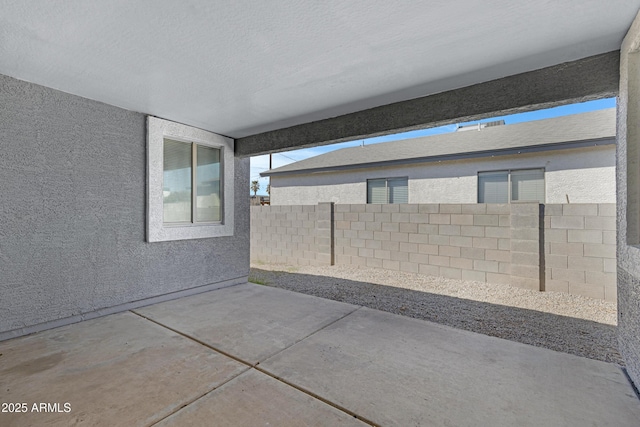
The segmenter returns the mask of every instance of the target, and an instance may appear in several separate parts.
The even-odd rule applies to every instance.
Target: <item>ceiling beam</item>
[[[326,119],[244,137],[235,140],[235,152],[237,156],[243,157],[359,139],[462,122],[478,120],[496,116],[523,112],[580,102],[617,96],[619,83],[619,50],[607,53],[449,91],[360,111]]]

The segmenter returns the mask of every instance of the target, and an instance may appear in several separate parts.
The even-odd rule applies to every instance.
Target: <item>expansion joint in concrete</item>
[[[316,399],[367,424],[374,426],[379,425],[348,409],[291,382],[285,380],[258,366],[260,362],[253,364],[234,355],[222,350],[186,333],[143,315],[131,309],[132,313],[146,320],[206,347],[246,366],[247,368],[216,387],[208,391],[177,408],[165,417],[155,422],[154,425],[182,410],[186,406],[190,405],[250,370],[254,369],[282,383]],[[269,359],[287,350],[332,325],[351,315],[363,308],[359,306],[353,310],[338,318],[330,322],[309,334],[297,340],[292,344],[269,357]]]
[[[161,327],[171,331],[179,335],[195,342],[210,349],[234,360],[251,368],[255,366],[249,362],[248,362],[220,349],[210,345],[205,342],[194,337],[179,330],[157,321],[132,310],[131,312],[136,315]]]
[[[176,408],[168,414],[150,425],[152,427],[158,424],[182,410],[184,408],[192,404],[205,397],[214,391],[222,387],[236,378],[250,370],[250,368],[248,368],[234,375],[224,381],[215,387],[198,396],[183,404]]]
[[[270,356],[267,360],[274,357],[279,354],[287,350],[301,342],[305,340],[334,324],[351,315],[364,307],[358,305],[355,309],[338,318],[323,326],[309,334],[295,341],[294,343]],[[260,362],[258,362],[252,367],[257,367]]]

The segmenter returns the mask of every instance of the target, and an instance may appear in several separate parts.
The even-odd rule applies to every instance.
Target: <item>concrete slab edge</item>
[[[622,367],[619,369],[621,369],[625,377],[629,383],[632,389],[639,401],[640,401],[640,392],[631,378],[626,368]]]
[[[80,322],[134,309],[146,306],[202,293],[209,291],[241,284],[248,282],[248,275],[232,279],[165,294],[100,309],[90,312],[29,326],[11,330],[0,333],[0,342],[11,339]]]

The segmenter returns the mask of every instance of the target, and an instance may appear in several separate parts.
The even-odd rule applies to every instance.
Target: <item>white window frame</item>
[[[211,132],[150,116],[147,120],[147,241],[152,242],[233,236],[234,232],[234,140]],[[221,197],[222,221],[213,223],[164,223],[163,208],[163,178],[164,174],[163,151],[164,138],[193,143],[200,145],[221,149]]]
[[[525,167],[527,168],[509,169],[485,170],[477,172],[476,187],[477,185],[476,197],[477,203],[482,203],[479,201],[480,197],[480,174],[485,173],[507,172],[507,180],[508,204],[515,203],[525,203],[530,202],[532,203],[537,202],[542,204],[546,203],[546,171],[544,167]],[[538,201],[519,201],[521,200],[513,201],[512,198],[512,189],[511,187],[512,183],[511,178],[512,172],[528,171],[530,170],[538,170],[542,171],[544,187],[543,188],[544,193],[542,202]]]

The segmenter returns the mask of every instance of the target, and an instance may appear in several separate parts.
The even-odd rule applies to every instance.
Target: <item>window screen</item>
[[[220,149],[197,145],[197,151],[196,190],[197,194],[196,201],[196,221],[200,222],[217,221],[221,221],[220,178]]]
[[[386,179],[375,179],[367,181],[367,203],[380,204],[387,203],[386,184]]]
[[[508,171],[501,171],[499,172],[483,172],[478,174],[478,203],[508,203]]]
[[[408,203],[408,180],[407,176],[402,178],[391,178],[373,179],[367,180],[367,203],[372,204]]]
[[[545,192],[544,169],[530,169],[528,170],[496,171],[492,172],[482,172],[478,173],[478,203],[508,203],[512,201],[536,201],[541,203],[545,203]]]
[[[543,204],[545,198],[544,171],[540,169],[535,169],[531,170],[511,171],[511,201],[537,201]]]
[[[191,189],[192,185],[191,171],[192,153],[191,144],[167,139],[165,139],[163,153],[163,215],[165,223],[187,222],[191,222],[192,193]]]
[[[395,204],[404,203],[404,204],[408,203],[408,178],[395,178],[387,180],[388,192],[388,199],[387,203],[391,203]]]

